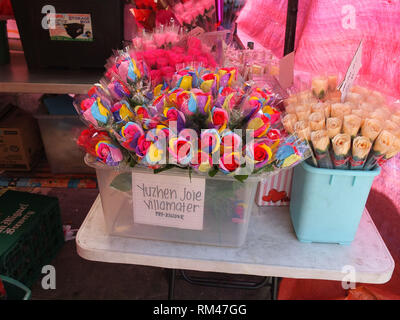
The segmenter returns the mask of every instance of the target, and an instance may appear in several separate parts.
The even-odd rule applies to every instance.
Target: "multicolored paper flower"
[[[83,118],[90,123],[96,127],[100,127],[101,128],[107,126],[111,120],[110,116],[111,116],[110,112],[103,104],[99,96],[96,98],[88,98],[83,100],[80,107],[83,112]]]
[[[264,114],[260,113],[257,113],[248,121],[246,129],[250,130],[254,130],[254,137],[257,138],[263,137],[267,132],[270,127],[270,121]]]
[[[216,107],[213,107],[211,111],[210,118],[211,126],[216,129],[220,132],[224,131],[227,127],[228,121],[229,121],[229,117],[228,112],[224,109]]]
[[[234,175],[237,170],[240,169],[241,161],[241,153],[237,152],[234,152],[230,153],[224,153],[221,157],[219,161],[219,168],[222,173],[226,174],[230,174]]]
[[[117,146],[113,145],[110,141],[102,140],[97,143],[95,149],[97,156],[97,157],[99,161],[111,166],[117,166],[123,160],[123,156],[121,151]]]
[[[264,166],[269,163],[272,159],[273,154],[271,149],[268,145],[266,140],[260,139],[262,140],[256,140],[251,143],[247,144],[246,149],[246,154],[247,160],[254,164],[255,168],[258,169]]]
[[[110,111],[112,112],[114,119],[117,123],[120,122],[124,121],[125,122],[129,121],[134,120],[135,116],[130,107],[128,102],[126,100],[122,100],[118,102],[117,102],[112,106]]]

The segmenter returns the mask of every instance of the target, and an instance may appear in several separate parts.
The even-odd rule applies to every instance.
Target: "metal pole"
[[[298,12],[298,0],[288,0],[287,16],[286,25],[285,41],[284,52],[284,56],[294,51],[295,40],[296,34],[297,12]]]

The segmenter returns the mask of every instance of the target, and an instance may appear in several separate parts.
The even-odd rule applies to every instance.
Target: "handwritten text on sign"
[[[167,175],[142,173],[132,173],[133,208],[134,212],[134,222],[137,223],[185,229],[199,230],[203,230],[204,203],[205,191],[205,179],[201,178],[193,178]]]

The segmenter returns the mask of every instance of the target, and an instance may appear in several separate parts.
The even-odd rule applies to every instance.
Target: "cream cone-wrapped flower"
[[[364,102],[360,104],[359,108],[368,114],[373,112],[375,108],[374,107],[373,105],[365,102]]]
[[[346,97],[346,102],[350,102],[357,106],[360,104],[363,99],[362,95],[358,93],[353,92],[349,92]]]
[[[328,90],[331,91],[335,91],[337,87],[337,75],[329,75],[328,78]]]
[[[311,137],[311,130],[308,122],[303,120],[300,120],[294,124],[294,130],[298,137],[302,139],[310,141]]]
[[[362,119],[359,117],[353,114],[349,115],[344,116],[343,125],[343,133],[347,133],[348,134],[352,137],[355,137],[360,129]]]
[[[396,136],[399,136],[400,134],[400,126],[396,123],[390,120],[386,120],[384,123],[384,129],[385,129],[392,133]]]
[[[288,114],[296,114],[296,105],[290,104],[291,105],[287,105],[285,109]]]
[[[282,120],[283,125],[286,131],[291,134],[294,132],[294,126],[298,120],[296,114],[288,114],[284,116]]]
[[[345,111],[347,107],[344,104],[340,103],[336,103],[331,105],[331,117],[333,117],[338,118],[342,120],[344,116]]]
[[[397,155],[400,151],[400,137],[396,136],[394,142],[392,146],[387,152],[385,156],[385,159],[390,159]]]
[[[356,158],[361,159],[365,159],[368,155],[370,151],[372,144],[369,138],[362,136],[358,136],[353,140],[352,153],[353,157]]]
[[[369,90],[367,88],[359,86],[353,86],[350,90],[350,92],[356,93],[360,94],[363,98],[369,95]]]
[[[382,130],[383,128],[382,122],[378,121],[380,120],[367,118],[368,119],[365,119],[364,123],[361,128],[361,135],[367,137],[373,142]]]
[[[360,126],[362,126],[364,122],[365,116],[366,118],[366,113],[361,109],[353,109],[352,112],[352,114],[357,116],[361,119],[361,123]]]
[[[392,133],[387,130],[382,130],[382,131],[378,136],[375,141],[373,148],[374,152],[375,152],[379,154],[384,154],[389,150],[390,150],[395,142],[396,138]]]
[[[325,115],[320,112],[313,112],[309,117],[309,122],[311,131],[321,130],[325,128]]]
[[[340,118],[336,118],[335,117],[331,118],[328,118],[326,121],[326,128],[329,138],[333,138],[334,137],[341,132],[342,125],[342,121]]]
[[[393,114],[392,116],[391,114],[390,120],[400,126],[400,116],[395,114]]]
[[[298,103],[298,100],[296,95],[292,95],[290,96],[286,99],[284,101],[284,105],[286,106],[290,105],[294,105]]]
[[[312,79],[312,85],[311,83],[312,92],[315,97],[319,99],[323,99],[327,93],[328,89],[328,78],[326,77],[316,77]]]
[[[329,92],[328,93],[327,98],[326,100],[332,104],[335,103],[340,103],[341,101],[341,91],[337,90]]]
[[[343,156],[348,154],[350,149],[351,142],[351,138],[350,135],[346,134],[337,134],[332,140],[332,147],[335,154],[335,155],[339,156]]]
[[[309,115],[311,114],[311,110],[310,106],[304,104],[302,105],[297,105],[295,109],[298,120],[303,120],[308,121]]]
[[[327,131],[325,130],[316,130],[318,131],[311,132],[311,141],[314,148],[315,149],[319,151],[317,152],[325,152],[328,150],[330,142],[330,140],[327,134]]]
[[[318,102],[320,103],[313,104],[311,107],[311,109],[312,113],[316,112],[320,112],[325,118],[326,116],[325,112],[326,104],[327,103]]]

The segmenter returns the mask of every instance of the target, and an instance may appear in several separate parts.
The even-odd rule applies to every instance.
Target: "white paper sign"
[[[341,101],[342,103],[346,100],[345,99],[357,76],[359,71],[362,66],[362,51],[363,41],[361,41],[353,58],[349,67],[347,71],[344,79],[339,88],[341,92]]]
[[[195,230],[202,230],[203,226],[205,187],[205,178],[194,178],[147,173],[132,173],[133,210],[134,212],[134,223],[145,224]]]

